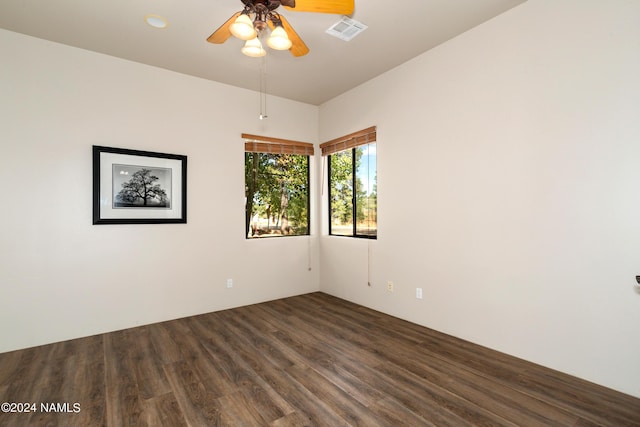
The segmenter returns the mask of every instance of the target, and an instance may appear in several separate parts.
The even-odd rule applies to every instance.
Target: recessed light
[[[163,29],[167,27],[168,25],[168,21],[163,17],[159,15],[154,14],[150,14],[145,16],[145,22],[149,25],[156,28]]]

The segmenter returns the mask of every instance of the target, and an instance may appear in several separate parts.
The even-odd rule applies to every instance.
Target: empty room
[[[640,0],[408,0],[401,2],[350,0],[154,0],[91,2],[75,0],[3,0],[0,4],[0,247],[0,419],[1,426],[549,426],[640,426]]]

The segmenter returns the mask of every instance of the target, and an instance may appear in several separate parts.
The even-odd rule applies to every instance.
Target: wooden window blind
[[[311,143],[288,140],[248,134],[243,133],[242,137],[245,141],[245,152],[267,153],[276,154],[290,154],[307,155],[309,156],[314,155],[314,147]]]
[[[320,145],[323,157],[341,151],[368,144],[376,141],[376,126],[373,126],[366,129],[346,135],[342,137],[326,142]]]

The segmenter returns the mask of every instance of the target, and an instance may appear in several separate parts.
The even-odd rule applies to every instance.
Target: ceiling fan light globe
[[[247,40],[244,46],[240,51],[245,55],[251,57],[261,57],[266,55],[266,51],[263,49],[262,45],[257,37],[252,38],[254,39]]]
[[[292,43],[282,26],[275,27],[267,41],[267,45],[273,49],[278,50],[286,50],[291,49]]]
[[[249,40],[255,38],[257,34],[252,22],[248,15],[242,13],[234,22],[229,28],[233,36],[242,40]]]

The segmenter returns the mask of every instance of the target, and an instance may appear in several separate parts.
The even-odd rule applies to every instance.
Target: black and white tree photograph
[[[113,208],[158,208],[171,209],[171,169],[165,168],[113,164]]]
[[[93,145],[93,224],[167,224],[186,223],[187,199],[187,156],[180,154],[172,154]]]

